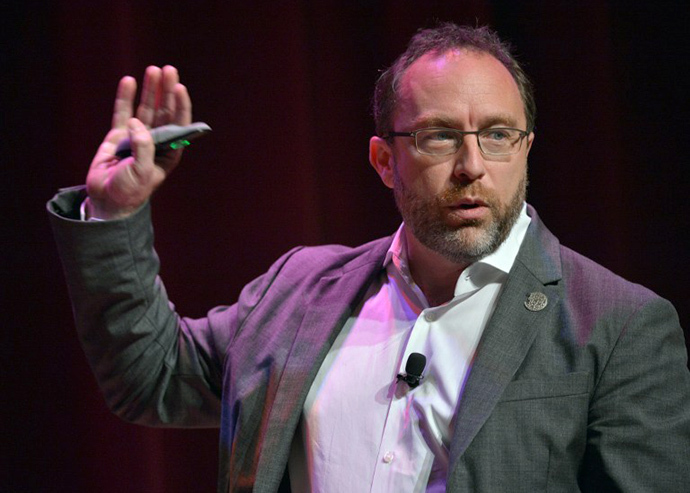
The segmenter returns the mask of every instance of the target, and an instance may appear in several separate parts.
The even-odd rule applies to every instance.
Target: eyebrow
[[[494,114],[480,120],[479,130],[496,126],[503,126],[517,128],[518,123],[516,119],[510,115],[506,114]],[[459,130],[461,126],[455,121],[441,117],[429,117],[414,121],[414,128],[422,128],[439,127],[455,129]]]
[[[493,115],[482,121],[481,128],[486,128],[498,125],[503,125],[509,127],[517,127],[518,122],[513,116],[506,114],[496,114],[498,115]]]

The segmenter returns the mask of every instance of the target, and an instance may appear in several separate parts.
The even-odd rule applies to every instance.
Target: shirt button
[[[425,320],[428,322],[433,322],[436,318],[434,314],[432,313],[426,312],[424,316]]]
[[[394,461],[395,455],[392,451],[391,451],[387,451],[383,458],[383,462],[387,464],[389,464]]]

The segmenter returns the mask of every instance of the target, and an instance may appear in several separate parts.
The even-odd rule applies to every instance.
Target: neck
[[[453,298],[456,284],[460,275],[469,264],[460,264],[453,262],[419,242],[406,227],[405,234],[407,246],[408,263],[412,277],[423,293],[431,306],[437,306],[447,302]]]

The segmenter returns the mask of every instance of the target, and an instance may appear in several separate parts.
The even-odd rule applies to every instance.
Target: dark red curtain
[[[532,152],[529,199],[561,242],[673,301],[686,328],[690,326],[688,271],[690,208],[685,188],[690,184],[687,108],[690,52],[686,36],[689,10],[685,2],[590,2],[406,1],[178,2],[120,0],[116,2],[57,1],[39,8],[31,2],[3,7],[1,38],[2,138],[3,250],[2,439],[0,490],[10,492],[182,492],[215,490],[217,462],[216,431],[158,430],[125,424],[108,413],[74,334],[70,305],[43,205],[57,188],[82,183],[92,154],[108,128],[114,89],[122,74],[141,76],[147,64],[176,64],[193,97],[196,119],[210,123],[215,131],[188,152],[182,165],[154,198],[154,219],[164,279],[180,313],[200,317],[213,305],[231,302],[245,283],[261,272],[280,254],[294,245],[333,242],[355,245],[392,232],[399,222],[390,194],[367,163],[367,142],[373,131],[368,100],[379,69],[391,63],[417,28],[432,25],[436,19],[492,26],[515,45],[535,83],[538,107],[537,138]]]

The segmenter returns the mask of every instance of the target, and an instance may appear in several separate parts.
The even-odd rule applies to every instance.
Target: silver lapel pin
[[[527,299],[524,303],[525,307],[529,310],[534,312],[543,310],[548,304],[548,299],[546,295],[540,292],[533,292],[529,294]]]

